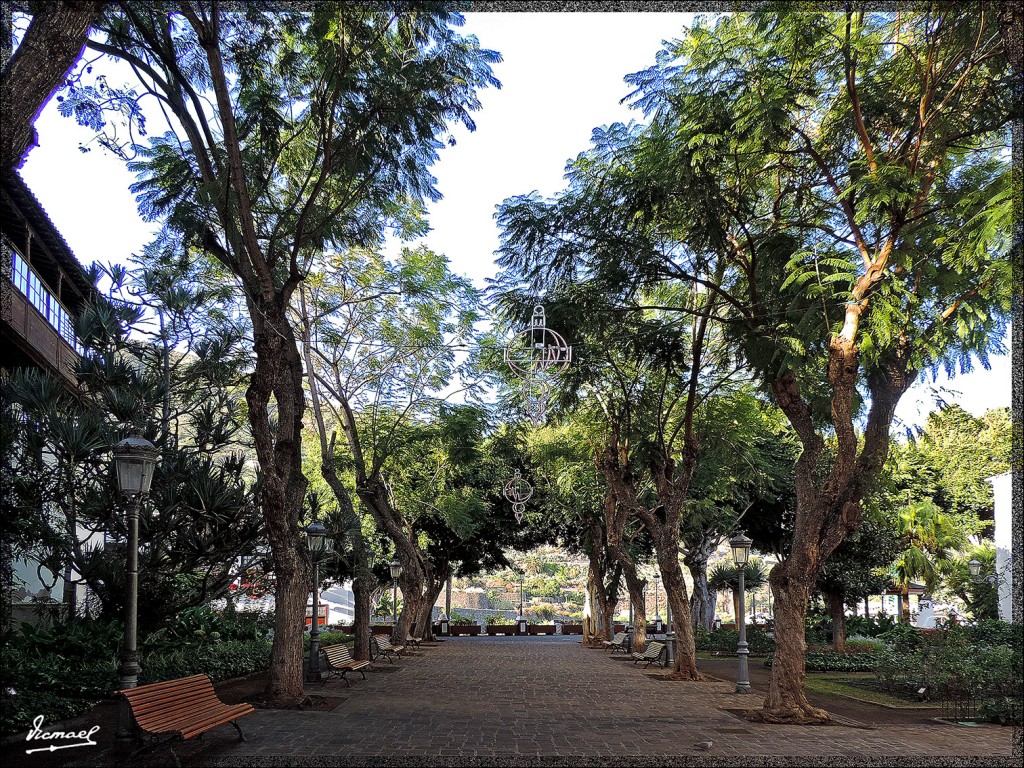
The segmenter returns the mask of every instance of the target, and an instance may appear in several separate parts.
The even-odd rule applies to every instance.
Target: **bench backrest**
[[[647,650],[643,653],[644,658],[657,658],[665,647],[663,643],[653,642],[649,644]]]
[[[145,730],[155,732],[159,730],[169,711],[193,711],[207,704],[222,705],[216,694],[210,679],[205,673],[184,678],[150,684],[120,691],[130,703],[133,716],[140,727]]]
[[[325,656],[332,665],[336,666],[340,666],[354,661],[349,648],[343,644],[337,644],[329,646],[323,647],[322,650]]]
[[[619,644],[624,643],[627,638],[627,633],[623,632],[619,632],[614,635],[612,640],[612,644]]]
[[[385,635],[376,635],[372,637],[377,643],[379,648],[384,649],[393,649],[394,647],[391,643],[390,638]]]

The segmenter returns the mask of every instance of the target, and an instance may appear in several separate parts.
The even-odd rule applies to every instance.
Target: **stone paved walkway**
[[[1021,764],[1012,757],[1013,729],[994,726],[965,727],[945,724],[889,727],[809,726],[770,726],[743,721],[725,709],[761,706],[761,696],[737,696],[732,682],[681,683],[654,680],[623,657],[581,647],[578,638],[451,638],[395,665],[400,671],[371,673],[348,688],[338,680],[307,690],[344,699],[331,712],[258,711],[242,720],[248,741],[237,744],[230,728],[213,731],[202,743],[179,748],[185,765],[382,765],[452,764],[561,765],[781,764],[771,756],[790,756],[806,764],[823,757],[831,763],[862,764],[866,758],[908,765],[939,765],[938,756],[975,756],[957,764]],[[165,749],[145,761],[147,765],[170,765]],[[693,747],[704,740],[714,742],[706,756]]]

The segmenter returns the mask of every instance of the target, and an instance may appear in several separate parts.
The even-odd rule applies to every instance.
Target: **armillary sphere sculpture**
[[[515,470],[513,478],[506,483],[503,489],[503,494],[506,499],[512,503],[513,510],[517,523],[521,523],[523,515],[525,511],[525,502],[531,498],[533,493],[533,488],[530,483],[523,478],[519,470]]]
[[[545,416],[553,379],[563,372],[571,361],[572,348],[560,334],[546,327],[545,311],[539,304],[534,307],[529,327],[518,333],[507,345],[504,352],[504,359],[514,373],[524,380],[523,389],[527,413],[535,426],[543,424]]]

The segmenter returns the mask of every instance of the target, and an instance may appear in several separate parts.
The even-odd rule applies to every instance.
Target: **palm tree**
[[[708,576],[708,587],[714,591],[731,590],[732,594],[735,620],[739,621],[740,611],[738,590],[739,586],[739,569],[735,563],[727,562],[721,562],[712,568]],[[746,565],[744,571],[744,589],[755,590],[766,584],[768,571],[759,558],[751,558]]]
[[[902,606],[902,621],[909,622],[909,589],[912,579],[922,579],[929,595],[938,585],[941,577],[955,562],[957,551],[967,543],[966,533],[934,504],[931,498],[905,506],[898,514],[897,527],[903,548],[892,565],[894,584],[900,591]]]

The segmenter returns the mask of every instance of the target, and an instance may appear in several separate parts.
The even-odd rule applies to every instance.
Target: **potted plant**
[[[457,611],[453,610],[450,619],[450,633],[454,636],[459,636],[463,635],[474,636],[479,634],[481,627],[470,617]]]
[[[489,636],[504,635],[512,635],[515,631],[515,624],[507,616],[495,614],[488,617],[487,622],[486,632]]]
[[[554,635],[556,630],[555,624],[528,624],[528,631],[530,635]]]

